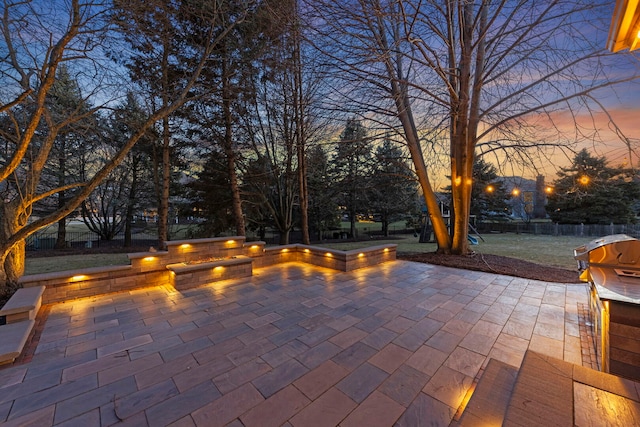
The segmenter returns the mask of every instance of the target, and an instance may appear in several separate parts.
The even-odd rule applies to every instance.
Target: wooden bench
[[[0,317],[4,318],[6,324],[0,325],[0,364],[12,363],[22,352],[35,325],[35,319],[42,302],[42,297],[45,287],[43,286],[37,286],[28,288],[20,288],[16,292],[0,310]]]

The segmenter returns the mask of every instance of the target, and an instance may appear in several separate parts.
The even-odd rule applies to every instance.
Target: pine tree
[[[379,215],[382,223],[382,231],[385,236],[389,236],[389,224],[398,218],[415,213],[416,203],[418,195],[416,181],[412,176],[408,158],[399,147],[386,137],[382,144],[376,150],[370,190],[371,209]]]
[[[634,202],[640,197],[640,185],[633,180],[633,173],[623,168],[608,166],[606,157],[594,157],[584,148],[575,157],[571,166],[567,168],[562,168],[558,174],[558,178],[553,185],[553,192],[548,198],[547,211],[553,221],[561,223],[578,224],[602,224],[635,222]]]

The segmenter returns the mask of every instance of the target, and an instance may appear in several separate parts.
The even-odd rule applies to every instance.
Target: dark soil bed
[[[398,254],[398,258],[410,261],[427,263],[451,267],[492,273],[551,282],[566,283],[580,283],[577,270],[572,270],[556,267],[542,265],[518,259],[508,257],[486,254],[481,254],[477,253],[470,255],[445,255],[432,252],[431,253],[409,254]]]

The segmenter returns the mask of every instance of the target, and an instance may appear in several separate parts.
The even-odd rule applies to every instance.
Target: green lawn
[[[112,254],[96,254],[70,255],[46,257],[29,258],[28,253],[25,265],[25,274],[36,274],[68,270],[72,270],[92,267],[116,265],[128,265],[129,261],[126,253],[116,253]]]
[[[573,256],[573,249],[588,242],[594,237],[554,236],[546,235],[516,234],[506,233],[504,234],[491,234],[483,235],[484,241],[480,240],[480,245],[471,246],[473,250],[480,253],[507,256],[541,264],[573,269],[577,266]],[[398,253],[409,253],[432,252],[436,250],[436,243],[418,243],[418,239],[410,235],[401,235],[398,239],[326,244],[327,247],[336,249],[347,250],[385,243],[398,243]]]
[[[482,235],[486,242],[480,241],[480,245],[472,246],[473,250],[480,253],[508,256],[547,265],[575,269],[576,263],[573,257],[573,250],[577,247],[590,241],[593,237],[578,237],[520,234],[510,234],[506,233]],[[127,255],[122,253],[115,254],[93,254],[60,256],[41,258],[31,258],[27,257],[25,274],[33,274],[109,265],[125,265],[129,263]],[[369,240],[371,241],[322,244],[321,246],[342,250],[348,250],[386,243],[394,243],[398,245],[398,253],[405,253],[433,252],[437,249],[434,243],[418,244],[418,239],[412,235],[402,235],[390,240]]]

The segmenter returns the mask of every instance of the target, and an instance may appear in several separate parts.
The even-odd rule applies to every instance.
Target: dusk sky
[[[598,111],[592,116],[585,110],[575,118],[568,112],[558,114],[556,124],[564,124],[567,130],[574,130],[577,125],[583,127],[585,132],[595,131],[599,134],[590,142],[583,142],[578,148],[586,148],[591,152],[599,156],[605,156],[611,166],[640,166],[640,81],[624,83],[611,88],[602,89],[594,94],[597,100],[606,107],[607,113]],[[640,58],[637,52],[631,52],[624,50],[617,53],[621,66],[615,70],[610,70],[619,77],[629,76],[637,73],[640,66]],[[554,167],[549,165],[547,177],[551,179],[555,179]],[[605,18],[610,22],[615,2],[611,1],[611,14]],[[569,163],[565,161],[558,164],[558,166],[565,166]],[[604,36],[610,29],[605,28]],[[605,49],[606,41],[601,45]]]

